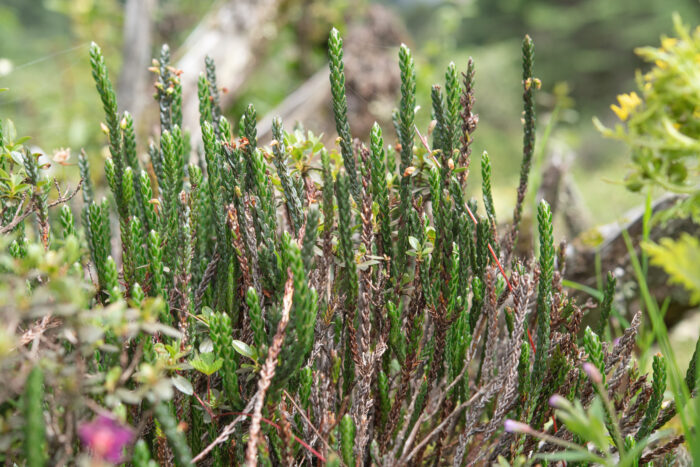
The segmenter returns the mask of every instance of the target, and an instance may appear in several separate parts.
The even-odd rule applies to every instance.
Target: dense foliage
[[[180,74],[170,66],[167,46],[153,67],[161,131],[149,148],[149,161],[138,158],[132,116],[119,112],[103,55],[96,44],[89,49],[93,75],[105,112],[104,130],[110,155],[103,168],[111,191],[110,200],[95,200],[86,156],[79,156],[80,187],[62,191],[44,176],[50,165],[7,132],[2,134],[2,206],[0,274],[2,405],[2,443],[5,461],[37,467],[87,460],[152,465],[309,464],[368,465],[524,463],[537,458],[619,466],[671,462],[678,444],[695,441],[695,373],[695,356],[683,379],[675,363],[657,355],[650,376],[632,358],[641,312],[615,342],[605,342],[616,281],[610,275],[601,303],[578,304],[561,285],[566,265],[563,246],[554,245],[551,210],[545,200],[538,206],[538,254],[520,258],[515,251],[535,143],[535,94],[541,83],[534,76],[534,45],[528,36],[522,43],[523,152],[513,220],[499,231],[491,190],[491,165],[487,153],[480,160],[484,214],[479,213],[477,199],[465,199],[478,116],[473,112],[475,64],[470,60],[461,78],[454,63],[447,67],[444,86],[432,86],[432,123],[425,136],[416,128],[416,72],[409,48],[400,47],[401,98],[393,119],[399,142],[394,148],[384,144],[381,127],[374,125],[366,145],[353,138],[347,115],[342,39],[335,29],[329,39],[330,77],[339,150],[325,148],[311,133],[287,132],[277,119],[269,148],[258,142],[255,107],[249,106],[235,129],[221,114],[214,64],[208,60],[198,83],[203,151],[193,150],[182,124]],[[683,435],[659,430],[679,411],[683,420]],[[583,315],[594,308],[601,312],[596,331],[582,326]],[[68,204],[79,189],[84,203],[79,223]],[[667,380],[679,398],[664,404]]]

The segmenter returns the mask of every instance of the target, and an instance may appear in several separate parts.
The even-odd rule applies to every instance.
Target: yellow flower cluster
[[[620,120],[625,121],[638,106],[642,104],[642,99],[634,92],[630,92],[632,93],[618,95],[617,99],[620,105],[611,105],[610,107]]]

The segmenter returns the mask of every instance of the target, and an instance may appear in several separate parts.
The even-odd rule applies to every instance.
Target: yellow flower
[[[678,38],[662,37],[661,41],[662,49],[669,51],[678,43]]]
[[[655,65],[660,69],[667,69],[668,67],[668,65],[666,61],[659,59],[655,61]]]
[[[620,120],[625,121],[636,108],[643,102],[635,92],[630,92],[632,93],[618,95],[617,99],[620,105],[614,105],[614,104],[610,106],[613,111],[617,115]]]

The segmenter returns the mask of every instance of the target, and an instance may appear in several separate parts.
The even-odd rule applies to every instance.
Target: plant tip
[[[600,372],[597,367],[593,364],[589,362],[585,362],[582,366],[583,370],[587,375],[594,383],[598,384],[602,383],[602,376]]]
[[[506,419],[504,423],[504,428],[506,432],[512,433],[529,434],[533,432],[532,428],[527,424],[510,419]]]
[[[565,398],[559,394],[555,394],[550,397],[549,402],[550,407],[558,409],[564,409],[569,406],[569,401]]]

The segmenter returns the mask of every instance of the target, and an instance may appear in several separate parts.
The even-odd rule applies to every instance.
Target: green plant
[[[678,411],[683,433],[676,440],[687,439],[694,460],[700,459],[694,428],[698,422],[696,401],[689,402],[696,386],[696,352],[683,380],[668,340],[666,328],[662,318],[667,303],[660,308],[651,295],[646,280],[647,262],[663,268],[669,275],[670,281],[683,285],[690,293],[690,303],[697,303],[699,290],[694,260],[700,253],[700,245],[689,234],[682,234],[677,239],[663,238],[658,243],[650,242],[648,232],[652,222],[665,222],[674,217],[689,217],[697,223],[699,200],[696,147],[699,134],[695,120],[697,109],[694,89],[697,85],[693,73],[700,44],[700,30],[691,31],[676,14],[674,20],[676,37],[662,37],[660,48],[649,47],[641,48],[636,51],[645,61],[655,65],[647,72],[636,75],[639,95],[635,92],[619,96],[619,104],[611,107],[622,122],[612,130],[603,127],[598,120],[594,122],[606,136],[622,140],[630,147],[634,170],[627,176],[627,188],[634,191],[647,188],[647,210],[641,260],[636,253],[629,237],[625,232],[625,239],[645,307],[651,319],[654,335],[665,357],[666,365],[654,358],[654,386],[655,395],[649,403],[641,430],[645,435],[652,420],[658,416],[657,426],[664,424]],[[650,205],[651,191],[654,187],[678,195],[671,208],[659,213],[652,219]],[[665,388],[666,372],[674,398],[673,404],[659,413],[659,397],[656,393]]]
[[[182,124],[179,74],[171,67],[169,49],[164,46],[153,68],[161,128],[144,161],[136,155],[132,117],[118,112],[104,57],[96,44],[89,49],[94,78],[106,114],[105,131],[111,155],[104,168],[112,197],[95,203],[91,187],[84,192],[83,231],[76,229],[70,209],[63,208],[58,221],[65,235],[52,237],[48,208],[70,200],[66,194],[51,202],[36,158],[25,150],[19,161],[3,159],[3,168],[12,182],[2,222],[0,308],[9,325],[3,373],[40,366],[52,391],[42,396],[51,410],[46,438],[50,463],[75,457],[73,446],[58,435],[92,413],[107,410],[83,430],[104,428],[119,449],[96,451],[89,436],[83,436],[83,446],[101,460],[121,459],[123,446],[137,439],[132,458],[134,465],[211,462],[217,465],[303,463],[407,465],[429,463],[523,462],[572,448],[572,442],[544,446],[503,424],[508,417],[526,421],[529,429],[561,441],[575,434],[584,443],[587,434],[566,421],[599,415],[614,441],[596,439],[601,451],[639,457],[647,443],[663,439],[658,425],[671,411],[661,405],[667,367],[673,389],[679,385],[670,356],[668,366],[655,362],[653,385],[631,363],[640,314],[614,345],[589,329],[579,338],[585,308],[567,295],[555,251],[551,210],[545,200],[538,205],[539,262],[517,257],[515,250],[535,142],[535,93],[540,83],[533,75],[534,44],[528,36],[523,41],[524,134],[522,167],[513,219],[501,241],[490,186],[493,175],[488,154],[481,160],[483,215],[466,193],[471,146],[476,128],[473,88],[474,63],[469,60],[461,87],[454,63],[447,67],[444,85],[431,88],[433,127],[426,138],[415,125],[417,76],[409,48],[400,47],[401,97],[395,116],[398,148],[387,147],[378,124],[372,128],[367,145],[354,141],[347,117],[342,40],[334,29],[329,42],[331,87],[339,148],[325,147],[312,133],[285,132],[279,119],[274,122],[270,148],[257,141],[256,109],[248,105],[235,134],[231,124],[220,113],[214,64],[208,59],[198,82],[202,144],[201,160],[193,163]],[[547,402],[555,392],[579,403],[560,429],[548,421],[557,414]],[[37,430],[25,433],[10,425],[8,463],[22,460],[21,443],[39,439]],[[32,380],[10,391],[5,416],[11,419],[20,396],[42,399]],[[41,326],[49,345],[25,348],[17,319],[26,326]],[[119,225],[119,241],[113,257],[109,216],[113,200]],[[615,283],[610,280],[600,307],[604,331]],[[592,364],[599,377],[585,378],[580,367]],[[78,161],[82,178],[90,175],[85,157]],[[20,224],[36,213],[35,232]],[[54,308],[60,310],[61,322],[51,321]],[[677,405],[690,406],[690,394]]]
[[[675,37],[662,37],[660,47],[645,47],[637,49],[637,53],[644,61],[654,65],[646,73],[638,72],[637,77],[638,91],[618,96],[619,105],[611,105],[612,109],[621,121],[614,129],[605,128],[596,118],[594,122],[604,136],[622,141],[630,148],[632,168],[625,181],[627,188],[633,191],[657,188],[678,195],[672,207],[657,214],[655,221],[664,222],[674,217],[689,217],[696,222],[700,222],[700,194],[698,172],[698,148],[700,144],[700,127],[697,123],[698,110],[697,95],[699,91],[694,71],[700,47],[700,29],[692,30],[682,22],[678,14],[674,16]],[[683,285],[690,291],[692,301],[696,303],[700,292],[692,259],[700,253],[697,242],[685,235],[677,239],[662,239],[660,245],[646,241],[642,246],[654,264],[665,269],[673,281]]]

